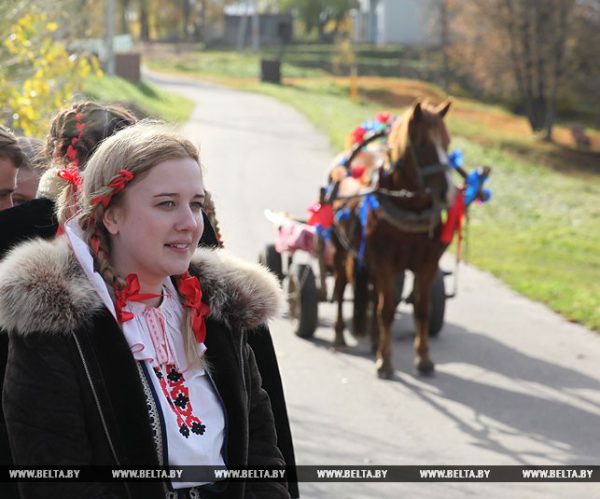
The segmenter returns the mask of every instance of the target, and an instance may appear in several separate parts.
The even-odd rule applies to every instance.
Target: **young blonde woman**
[[[4,412],[12,457],[16,465],[72,464],[153,466],[166,465],[284,466],[278,447],[271,408],[245,335],[264,326],[280,305],[277,279],[261,267],[236,261],[217,250],[197,248],[203,229],[202,205],[205,195],[197,150],[190,142],[155,124],[139,124],[121,131],[104,141],[89,161],[84,175],[80,214],[65,223],[65,234],[52,242],[38,240],[18,246],[0,263],[0,327],[9,334],[10,342],[3,393]],[[262,498],[289,497],[285,482],[164,482],[146,483],[19,483],[21,497],[99,498],[118,497],[145,498],[243,497]]]

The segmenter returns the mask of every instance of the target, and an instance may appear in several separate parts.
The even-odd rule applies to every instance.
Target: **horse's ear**
[[[444,102],[443,102],[437,107],[435,111],[438,115],[440,118],[444,118],[452,104],[452,101],[448,99]]]
[[[414,106],[413,110],[412,115],[414,121],[417,122],[421,120],[423,114],[421,104],[421,102],[417,102]]]

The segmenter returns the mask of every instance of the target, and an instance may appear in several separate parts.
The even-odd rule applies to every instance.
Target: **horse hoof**
[[[340,340],[335,339],[331,347],[337,350],[341,350],[346,348],[348,346],[343,338]]]
[[[422,359],[416,362],[416,366],[418,373],[424,376],[430,376],[434,374],[434,364],[431,360],[427,359]]]
[[[382,366],[377,369],[377,375],[379,379],[384,379],[388,380],[392,378],[394,374],[394,370],[392,367],[386,366]]]

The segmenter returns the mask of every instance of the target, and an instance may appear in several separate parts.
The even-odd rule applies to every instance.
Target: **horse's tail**
[[[369,272],[366,264],[352,257],[353,267],[353,280],[352,278],[354,293],[352,331],[353,335],[357,337],[364,337],[367,333],[367,311],[370,300],[369,285]]]

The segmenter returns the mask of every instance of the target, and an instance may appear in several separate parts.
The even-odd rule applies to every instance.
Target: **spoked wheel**
[[[258,259],[259,263],[264,265],[273,273],[277,276],[280,282],[284,279],[283,269],[282,258],[281,254],[277,252],[274,245],[271,244],[266,246],[264,251],[260,254]]]
[[[298,264],[293,266],[289,273],[288,282],[288,299],[290,316],[293,322],[294,333],[301,338],[309,338],[313,336],[317,326],[318,318],[318,309],[319,297],[315,277],[310,265],[302,264]]]

